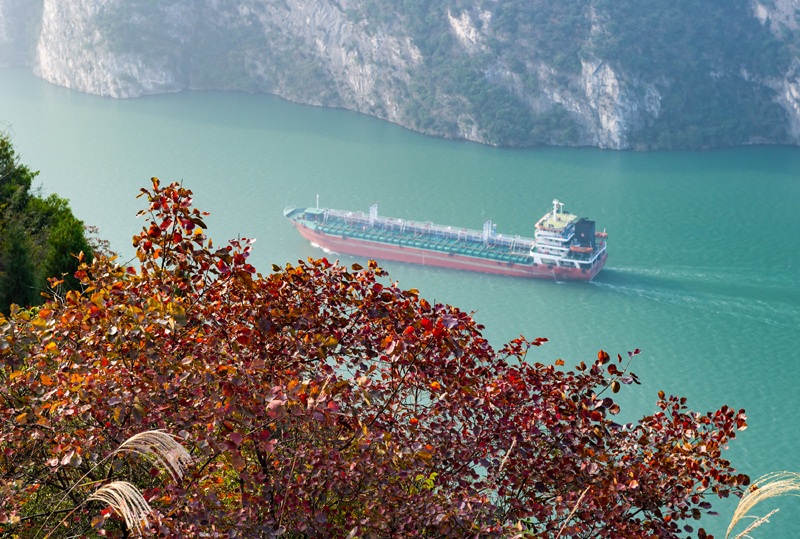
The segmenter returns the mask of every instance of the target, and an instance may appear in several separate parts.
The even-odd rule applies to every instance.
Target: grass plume
[[[152,509],[137,488],[129,483],[122,481],[115,481],[104,486],[94,492],[86,501],[95,500],[105,502],[124,518],[128,529],[139,535],[149,526],[148,516],[152,514]]]
[[[764,517],[758,517],[746,514],[757,504],[767,499],[783,496],[800,496],[794,492],[800,491],[800,474],[793,472],[784,471],[771,473],[761,477],[753,483],[742,497],[734,514],[726,534],[727,539],[738,522],[744,518],[756,519],[744,531],[734,537],[734,539],[741,539],[749,536],[749,532],[767,522],[769,517],[778,510],[774,510]]]
[[[124,442],[114,453],[127,452],[136,453],[154,460],[171,474],[175,481],[180,480],[188,467],[192,462],[191,456],[182,445],[177,442],[173,436],[165,432],[156,430],[143,432],[133,436]]]
[[[42,531],[58,507],[87,476],[105,462],[121,452],[135,453],[151,459],[167,470],[176,481],[182,478],[184,473],[193,460],[184,447],[171,435],[162,431],[157,430],[143,432],[133,436],[93,467],[74,483],[54,507],[37,530],[35,537]],[[97,490],[88,498],[69,513],[68,517],[91,500],[100,500],[110,504],[118,513],[124,517],[129,528],[133,530],[129,517],[141,524],[142,518],[147,526],[147,516],[153,511],[137,489],[129,483],[118,481],[104,486]],[[44,539],[48,539],[54,530],[46,535]]]

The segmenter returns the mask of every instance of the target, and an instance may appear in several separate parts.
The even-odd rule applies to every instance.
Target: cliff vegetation
[[[37,74],[54,83],[103,95],[126,97],[191,88],[268,92],[308,104],[347,108],[393,121],[427,134],[509,146],[546,144],[593,145],[609,148],[699,148],[757,143],[792,144],[800,143],[800,103],[798,6],[789,0],[733,0],[729,2],[690,0],[347,0],[0,0],[0,61],[26,57]]]

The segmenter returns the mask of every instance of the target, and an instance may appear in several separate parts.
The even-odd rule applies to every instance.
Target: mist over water
[[[654,412],[657,391],[686,396],[692,408],[701,412],[725,405],[747,409],[749,428],[732,443],[728,456],[741,471],[755,477],[772,470],[800,471],[800,377],[798,345],[800,322],[800,148],[750,147],[707,152],[642,153],[560,148],[513,150],[429,138],[363,115],[296,105],[271,96],[207,92],[191,92],[126,100],[104,99],[49,85],[22,69],[1,69],[0,74],[0,119],[11,123],[23,162],[38,171],[44,193],[56,192],[70,199],[77,216],[100,230],[126,260],[133,255],[130,239],[144,224],[133,217],[142,204],[134,198],[153,175],[165,182],[182,181],[195,192],[196,207],[211,212],[209,235],[219,244],[238,235],[258,238],[251,262],[264,273],[271,265],[330,255],[306,242],[281,215],[285,204],[313,205],[319,193],[321,206],[365,211],[376,200],[382,215],[474,228],[491,217],[500,233],[533,236],[533,225],[558,197],[571,212],[596,220],[599,229],[609,231],[608,264],[592,284],[529,280],[388,262],[381,264],[401,286],[418,288],[429,301],[446,302],[475,313],[495,347],[519,335],[550,338],[550,343],[531,352],[531,361],[552,362],[562,357],[568,366],[592,359],[600,348],[614,354],[642,348],[633,365],[644,385],[627,387],[619,394],[624,422]],[[781,500],[781,509],[759,532],[773,538],[795,537],[800,519],[797,500]],[[714,504],[723,516],[703,518],[701,525],[718,538],[723,536],[735,503]],[[341,255],[343,264],[358,260]]]

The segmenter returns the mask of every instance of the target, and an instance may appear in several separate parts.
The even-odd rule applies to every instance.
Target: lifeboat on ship
[[[607,238],[608,234],[605,231],[601,232],[595,232],[595,237],[602,238]]]
[[[574,252],[583,253],[591,253],[593,249],[592,248],[591,246],[586,246],[586,247],[574,244],[570,245],[570,250]]]

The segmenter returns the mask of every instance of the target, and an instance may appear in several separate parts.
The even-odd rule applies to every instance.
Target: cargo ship
[[[534,238],[499,234],[491,220],[484,221],[482,230],[477,230],[378,216],[378,204],[371,204],[368,213],[319,208],[319,196],[316,207],[286,207],[284,214],[307,240],[332,252],[374,259],[381,259],[512,276],[561,280],[591,280],[603,267],[607,259],[606,244],[607,233],[595,231],[595,222],[567,212],[558,200],[553,201],[552,211],[545,214],[536,224]]]

